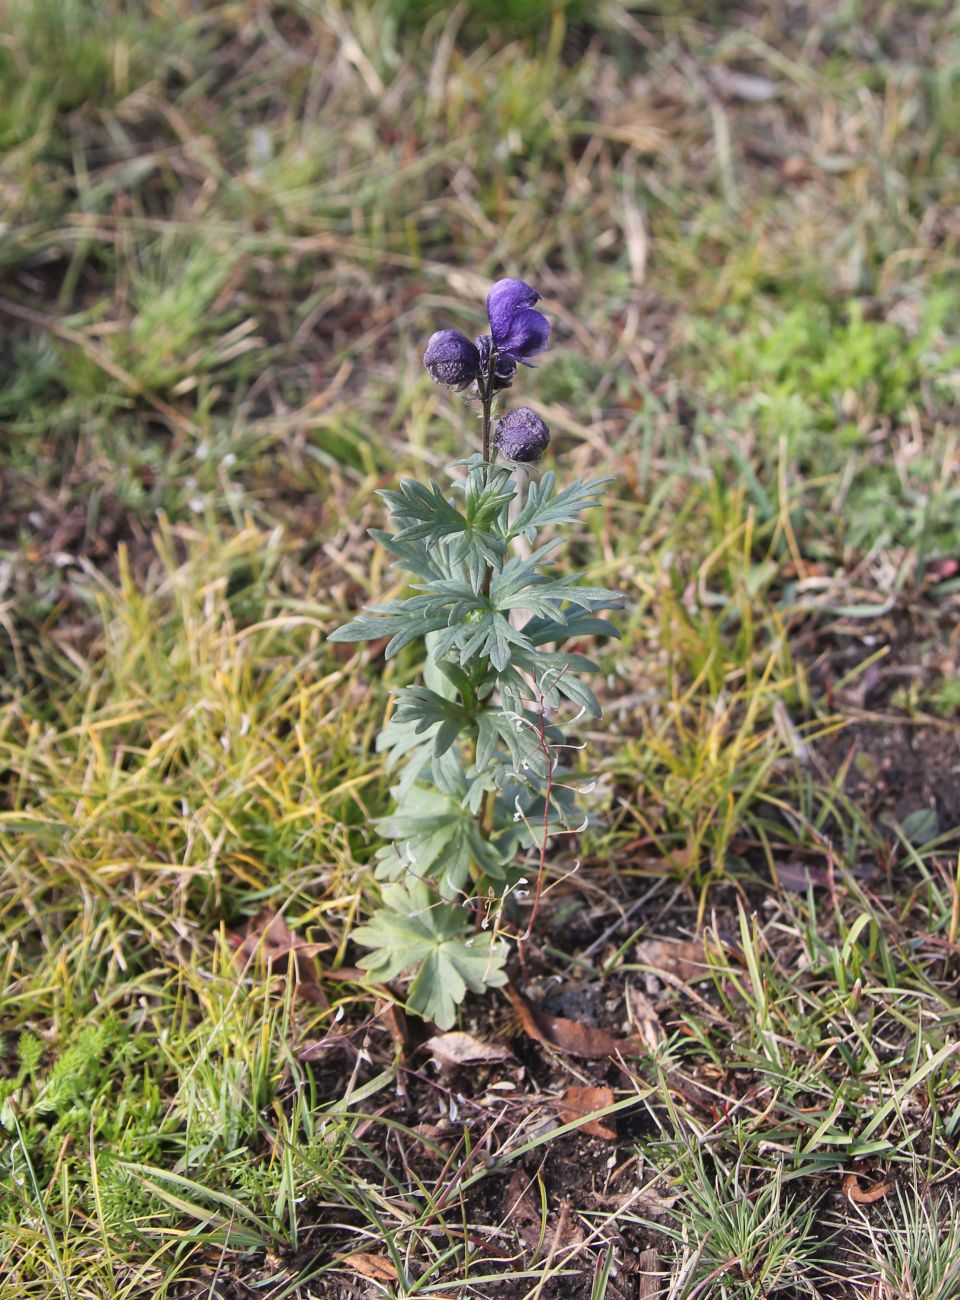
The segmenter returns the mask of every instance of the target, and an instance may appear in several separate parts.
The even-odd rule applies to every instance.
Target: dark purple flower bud
[[[523,281],[507,278],[498,281],[491,287],[487,299],[487,310],[494,345],[501,356],[529,366],[529,358],[545,350],[549,344],[550,323],[540,312],[533,310],[533,306],[540,298],[540,294]]]
[[[522,407],[510,411],[499,420],[495,429],[494,444],[500,453],[510,460],[525,463],[532,463],[541,459],[550,441],[550,434],[546,423],[531,409]]]
[[[496,359],[492,386],[494,391],[502,390],[510,386],[517,368],[517,362],[509,357],[502,356],[498,354]],[[477,338],[476,342],[480,359],[480,372],[485,378],[488,372],[490,355],[493,345],[492,339],[488,334]]]
[[[428,341],[423,360],[426,368],[435,382],[462,390],[475,380],[480,372],[480,355],[477,348],[465,335],[456,330],[446,329],[434,333]]]

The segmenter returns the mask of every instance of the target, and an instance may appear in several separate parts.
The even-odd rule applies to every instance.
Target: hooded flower
[[[510,411],[498,421],[494,436],[494,444],[500,453],[510,460],[525,463],[540,461],[551,439],[548,427],[541,417],[529,408],[521,407]]]
[[[426,368],[435,382],[459,389],[465,388],[477,378],[480,372],[480,355],[477,348],[465,335],[456,330],[446,329],[435,332],[428,341],[423,360]]]
[[[487,311],[494,345],[499,355],[519,363],[530,365],[529,358],[545,350],[549,344],[550,323],[540,312],[533,310],[533,306],[540,298],[540,294],[525,282],[507,277],[498,281],[491,287],[487,299]]]

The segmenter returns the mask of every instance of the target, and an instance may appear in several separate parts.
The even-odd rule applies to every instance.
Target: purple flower
[[[456,330],[446,329],[435,332],[428,341],[423,360],[425,366],[435,382],[458,389],[464,389],[480,375],[480,354],[477,348],[465,335]]]
[[[550,441],[550,435],[548,427],[542,418],[529,408],[521,407],[510,411],[498,421],[494,436],[494,445],[506,458],[516,462],[531,463],[541,459]]]
[[[487,299],[487,310],[494,345],[499,355],[529,366],[529,358],[545,350],[549,344],[550,323],[540,312],[533,310],[533,306],[540,298],[540,294],[525,282],[515,279],[506,278],[498,281],[491,287]]]

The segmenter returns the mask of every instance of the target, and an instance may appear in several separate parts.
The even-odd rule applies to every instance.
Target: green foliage
[[[950,1062],[915,1080],[956,1029],[957,856],[951,845],[894,844],[876,814],[884,782],[861,789],[832,765],[903,706],[917,729],[960,708],[945,679],[957,579],[913,556],[959,554],[956,458],[956,131],[960,86],[955,5],[819,5],[812,28],[791,5],[744,8],[721,0],[584,5],[587,24],[636,16],[598,41],[542,10],[533,40],[441,1],[398,24],[392,0],[306,0],[227,5],[185,0],[0,0],[0,258],[5,306],[0,326],[0,947],[3,987],[0,1099],[0,1298],[192,1296],[240,1287],[293,1296],[356,1289],[346,1252],[388,1254],[398,1296],[506,1289],[549,1295],[593,1277],[597,1297],[630,1284],[631,1136],[653,1124],[702,1145],[717,1194],[755,1196],[786,1164],[781,1201],[826,1195],[818,1228],[842,1231],[822,1294],[955,1295],[957,1202],[932,1192],[956,1178],[960,1091]],[[379,845],[377,822],[429,787],[455,806],[494,794],[503,927],[519,928],[544,809],[539,704],[528,699],[531,662],[542,686],[603,683],[600,800],[582,842],[584,896],[570,882],[546,895],[555,935],[574,913],[576,942],[541,955],[577,991],[609,1001],[652,976],[626,964],[647,932],[699,937],[700,913],[737,945],[705,985],[666,984],[652,1000],[679,1060],[670,1095],[698,1083],[676,1116],[654,1095],[621,1126],[609,1208],[564,1181],[571,1145],[508,1094],[494,1124],[496,1067],[434,1081],[467,1100],[436,1142],[421,1125],[426,1083],[392,1075],[379,995],[345,977],[358,910],[357,868]],[[462,282],[525,269],[566,312],[536,390],[562,455],[582,428],[577,472],[617,476],[605,506],[571,529],[562,567],[630,593],[621,646],[586,648],[612,629],[588,609],[522,624],[535,652],[512,648],[516,688],[462,703],[473,672],[427,659],[421,685],[471,716],[451,745],[404,700],[420,643],[386,663],[324,642],[340,608],[405,595],[362,529],[380,521],[374,488],[433,475],[464,514],[462,490],[437,473],[471,421],[455,401],[446,420],[418,363],[423,339]],[[327,945],[316,961],[329,1011],[220,946],[263,907],[282,908],[294,933]],[[907,666],[881,662],[882,682],[901,686],[872,724],[847,673],[859,633],[871,654],[930,614],[944,635]],[[795,327],[793,369],[725,372],[733,336],[758,342],[798,304],[829,327]],[[547,1154],[540,1253],[502,1225],[506,1180]],[[704,1234],[701,1210],[676,1252],[654,1224],[661,1291],[723,1297],[730,1272],[679,1282]],[[900,1193],[861,1209],[838,1194],[850,1168],[868,1185],[891,1161]],[[762,930],[746,961],[725,906],[733,886],[758,910]],[[574,774],[555,769],[550,826],[579,826]],[[605,1080],[630,1099],[646,1096],[651,1061],[638,1056]],[[59,1081],[60,1110],[34,1104],[78,1042],[88,1063]],[[443,571],[425,543],[399,542],[419,582]],[[884,600],[882,621],[834,622],[833,607]],[[685,323],[722,314],[705,346],[683,349]],[[769,100],[743,100],[730,69],[766,78]],[[568,711],[557,688],[546,738],[559,748]],[[824,676],[836,675],[831,717],[812,727]],[[497,1012],[469,1028],[499,1042],[513,1033]],[[828,349],[851,348],[859,386],[849,386]],[[783,541],[789,522],[808,567],[802,580]],[[565,1201],[580,1232],[551,1246]],[[863,293],[862,330],[848,329],[847,299]],[[892,384],[875,368],[893,327]],[[548,887],[571,863],[551,844]],[[302,1044],[327,1039],[313,1064],[298,1059]],[[601,1082],[607,1066],[584,1062],[581,1082]],[[823,737],[852,712],[857,734]],[[678,1175],[674,1145],[659,1179]]]
[[[720,396],[737,399],[732,412],[725,413],[721,428],[707,415],[700,422],[707,437],[726,439],[731,425],[746,435],[758,435],[764,480],[777,474],[785,445],[791,465],[815,478],[822,475],[827,486],[818,493],[817,511],[841,513],[845,540],[859,550],[894,544],[917,546],[922,556],[954,549],[960,540],[960,487],[944,466],[950,455],[949,435],[941,430],[926,448],[895,463],[893,442],[881,437],[882,423],[906,422],[910,409],[950,402],[960,354],[957,312],[949,292],[937,292],[928,299],[909,334],[892,319],[868,316],[859,300],[834,305],[814,297],[783,310],[770,301],[751,302],[749,314],[742,306],[693,325],[693,350],[701,367],[700,385],[711,402]],[[859,473],[849,476],[850,458],[859,460]],[[836,477],[843,477],[843,490],[837,506]]]
[[[820,300],[795,304],[779,315],[749,319],[745,328],[731,330],[732,321],[722,318],[703,327],[703,348],[714,355],[713,383],[729,388],[759,389],[773,409],[797,396],[810,405],[818,427],[830,427],[845,393],[850,389],[879,413],[898,413],[919,380],[923,340],[909,340],[900,328],[886,320],[866,319],[861,304],[854,300],[838,311]]]
[[[477,931],[470,915],[462,907],[436,902],[426,885],[415,880],[407,885],[396,883],[383,888],[383,904],[370,923],[355,930],[353,937],[360,945],[374,950],[359,963],[375,980],[384,982],[416,968],[417,974],[408,988],[408,1007],[446,1029],[455,1022],[457,1008],[468,990],[478,993],[506,984],[506,945],[492,933]]]
[[[234,251],[213,241],[194,239],[167,241],[148,251],[132,275],[131,294],[133,313],[129,326],[112,344],[113,358],[147,388],[162,393],[181,393],[195,388],[199,376],[222,370],[259,343],[251,337],[253,322],[238,322],[236,308],[217,310],[216,304],[238,261]]]
[[[583,0],[469,0],[465,7],[467,20],[476,29],[492,29],[507,37],[544,29],[555,14],[563,14],[573,20],[589,17],[596,7]],[[419,25],[448,11],[448,6],[441,0],[389,0],[388,7],[403,25]]]
[[[756,1189],[748,1186],[743,1171],[723,1167],[697,1146],[691,1146],[680,1166],[681,1203],[661,1229],[697,1261],[689,1277],[692,1294],[697,1283],[705,1286],[714,1281],[725,1300],[760,1300],[779,1294],[818,1296],[812,1277],[826,1263],[827,1245],[816,1221],[816,1207],[784,1192],[779,1175]]]
[[[960,359],[960,351],[944,337],[943,328],[950,320],[950,307],[942,295],[931,298],[915,331],[909,335],[890,319],[868,317],[858,299],[838,306],[813,298],[783,310],[769,303],[752,303],[749,315],[741,307],[695,325],[693,348],[708,364],[702,383],[707,394],[732,394],[748,402],[752,419],[768,434],[788,437],[792,451],[819,467],[833,464],[862,444],[864,422],[883,417],[901,417],[908,402],[922,400],[921,385],[947,378]]]
[[[871,1248],[867,1257],[872,1265],[879,1268],[882,1284],[888,1294],[910,1300],[950,1300],[960,1293],[960,1213],[955,1194],[949,1191],[933,1192],[917,1187],[906,1189],[898,1187],[893,1211],[887,1213],[879,1231],[871,1230]]]
[[[126,4],[118,0],[18,0],[8,7],[9,26],[5,25],[7,39],[0,53],[0,97],[6,117],[7,145],[21,133],[23,124],[36,121],[52,107],[59,111],[70,111],[91,100],[101,105],[107,100],[130,91],[151,68],[152,45],[159,35],[157,25],[146,23],[140,4]]]
[[[501,917],[485,912],[491,900],[504,900],[520,879],[521,869],[511,861],[544,848],[544,816],[547,834],[569,830],[574,810],[567,793],[553,792],[557,734],[544,715],[565,701],[595,717],[601,714],[597,700],[580,675],[598,667],[583,655],[542,647],[589,635],[614,635],[614,629],[594,611],[620,606],[618,593],[542,572],[558,542],[554,539],[530,552],[510,555],[519,538],[530,544],[545,527],[575,522],[581,510],[598,505],[605,480],[576,481],[558,493],[553,472],[529,484],[512,521],[510,508],[517,491],[508,468],[486,466],[474,455],[459,488],[463,509],[437,486],[402,479],[398,491],[383,491],[394,530],[373,533],[415,579],[417,595],[376,605],[330,635],[331,642],[352,642],[388,637],[387,658],[423,637],[429,639],[428,684],[403,687],[379,742],[397,776],[397,811],[375,824],[389,843],[377,853],[377,877],[395,882],[384,888],[384,905],[354,938],[375,951],[361,965],[381,981],[415,971],[407,1000],[411,1008],[447,1026],[464,994],[502,983],[505,944],[493,937]],[[481,920],[496,925],[489,939],[476,929]],[[519,628],[510,620],[517,612],[528,615]],[[457,897],[468,906],[448,906]]]

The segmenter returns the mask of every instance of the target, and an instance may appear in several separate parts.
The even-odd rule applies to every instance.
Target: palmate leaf
[[[524,623],[524,634],[535,647],[554,641],[563,641],[582,636],[593,636],[619,638],[621,634],[619,628],[608,620],[595,617],[591,612],[579,612],[566,615],[562,620],[554,614],[548,616],[538,615]]]
[[[475,863],[485,874],[495,879],[502,879],[501,858],[498,846],[483,836],[473,815],[463,803],[464,788],[452,794],[415,785],[407,790],[402,808],[374,824],[383,837],[396,842],[396,854],[412,874],[420,878],[435,878],[442,893],[449,898],[469,882],[471,863]],[[377,874],[392,874],[395,863],[393,857],[386,855]]]
[[[460,665],[464,667],[479,659],[488,659],[497,673],[503,671],[511,661],[512,647],[532,648],[524,633],[512,627],[503,614],[489,608],[466,623],[451,627],[437,639],[437,651],[438,657],[453,650],[457,652]]]
[[[555,492],[556,478],[552,470],[542,475],[539,483],[531,482],[524,505],[509,531],[508,540],[523,535],[531,544],[535,540],[537,532],[548,525],[556,525],[577,521],[580,511],[600,505],[602,489],[613,480],[608,478],[575,481],[559,492]]]
[[[586,586],[577,582],[577,575],[550,579],[539,572],[538,565],[557,545],[557,541],[552,541],[534,551],[528,558],[516,557],[506,564],[501,572],[493,577],[490,588],[491,601],[498,609],[525,609],[561,620],[565,617],[562,608],[563,602],[569,602],[584,610],[593,610],[621,606],[623,595],[610,589]]]
[[[596,673],[600,671],[599,666],[584,656],[567,653],[517,650],[509,667],[498,675],[498,683],[505,706],[516,712],[521,712],[536,697],[531,681],[534,677],[548,707],[559,708],[563,697],[595,717],[601,717],[600,705],[591,689],[576,675],[581,672]]]
[[[543,823],[546,799],[542,783],[527,782],[523,779],[509,779],[502,785],[497,805],[497,818],[504,826],[502,837],[505,849],[512,856],[541,846],[544,832]],[[546,835],[568,834],[583,823],[582,811],[578,808],[573,786],[574,774],[563,766],[555,770],[555,780],[550,797],[550,813],[546,830]],[[515,817],[518,809],[522,814],[520,818]]]
[[[565,578],[549,579],[538,572],[537,565],[554,546],[552,542],[534,552],[528,559],[514,558],[493,576],[487,595],[467,576],[431,578],[417,595],[367,606],[365,612],[331,634],[331,641],[357,641],[389,636],[385,654],[389,659],[407,645],[431,632],[438,632],[434,656],[440,660],[455,650],[462,668],[480,659],[488,659],[496,672],[503,672],[512,661],[514,646],[531,651],[533,644],[526,633],[511,626],[509,615],[512,610],[527,610],[539,618],[562,626],[580,613],[621,605],[620,593],[604,588],[585,586]]]
[[[439,630],[464,621],[469,613],[480,614],[490,608],[489,599],[475,592],[469,582],[453,580],[434,580],[425,594],[368,606],[365,613],[331,633],[328,640],[338,642],[362,641],[390,635],[391,639],[385,649],[385,656],[390,658],[406,645],[432,631]]]
[[[398,563],[391,567],[404,569],[425,582],[461,578],[463,574],[459,567],[454,566],[444,550],[428,548],[422,541],[401,540],[394,535],[379,529],[369,529],[367,533],[397,559]]]
[[[488,765],[508,758],[515,769],[522,769],[542,778],[547,776],[549,764],[540,746],[537,729],[538,719],[531,711],[513,713],[498,709],[486,709],[478,715],[478,736],[475,767],[479,773]],[[563,739],[556,727],[548,726],[546,730],[547,740],[555,743]],[[505,755],[500,748],[501,744],[506,749]]]
[[[566,611],[559,607],[559,602],[566,602],[585,611],[614,607],[620,604],[619,594],[608,589],[576,585],[575,580],[561,578],[550,580],[542,578],[536,578],[512,591],[506,591],[496,588],[496,578],[491,587],[491,599],[499,609],[516,609],[527,610],[542,617],[550,617],[556,622],[563,624],[566,620]]]
[[[383,887],[383,906],[374,913],[370,923],[353,931],[352,937],[363,947],[373,950],[358,963],[377,982],[386,982],[418,967],[408,993],[408,1006],[445,1030],[455,1024],[456,1008],[469,990],[477,993],[506,984],[505,945],[488,933],[476,931],[470,914],[460,907],[434,901],[427,886],[416,881],[410,885],[394,884]]]
[[[500,520],[505,508],[514,495],[513,489],[503,490],[503,476],[499,474],[489,486],[483,487],[482,474],[472,470],[465,482],[465,514],[446,498],[435,483],[424,485],[412,479],[402,479],[398,490],[382,490],[380,494],[390,507],[391,521],[399,527],[393,536],[377,532],[373,534],[395,553],[413,543],[423,543],[428,551],[445,550],[448,566],[464,566],[475,590],[480,588],[488,565],[499,571],[508,551]],[[419,554],[412,555],[422,569]]]
[[[424,485],[415,480],[405,478],[400,480],[398,490],[383,489],[378,492],[390,508],[391,520],[399,526],[396,536],[401,539],[438,541],[445,536],[462,531],[469,524],[463,514],[444,497],[439,487],[434,482]]]
[[[516,494],[516,488],[511,481],[512,471],[504,466],[486,466],[478,453],[468,461],[468,474],[453,486],[463,492],[467,518],[473,526],[494,532],[500,536],[506,536],[509,506]]]
[[[463,732],[470,730],[474,724],[474,715],[462,705],[426,687],[420,686],[407,686],[398,691],[398,701],[395,716],[399,723],[409,722],[414,724],[415,731],[418,735],[430,728],[434,739],[433,753],[438,756],[446,752]]]
[[[434,753],[435,733],[434,727],[418,734],[415,724],[397,721],[394,716],[383,728],[376,742],[377,751],[387,753],[387,770],[395,771],[402,766],[398,783],[393,793],[398,803],[403,804],[416,782],[429,780],[437,789],[452,794],[459,790],[462,783],[462,768],[456,751],[452,748],[439,755]]]

